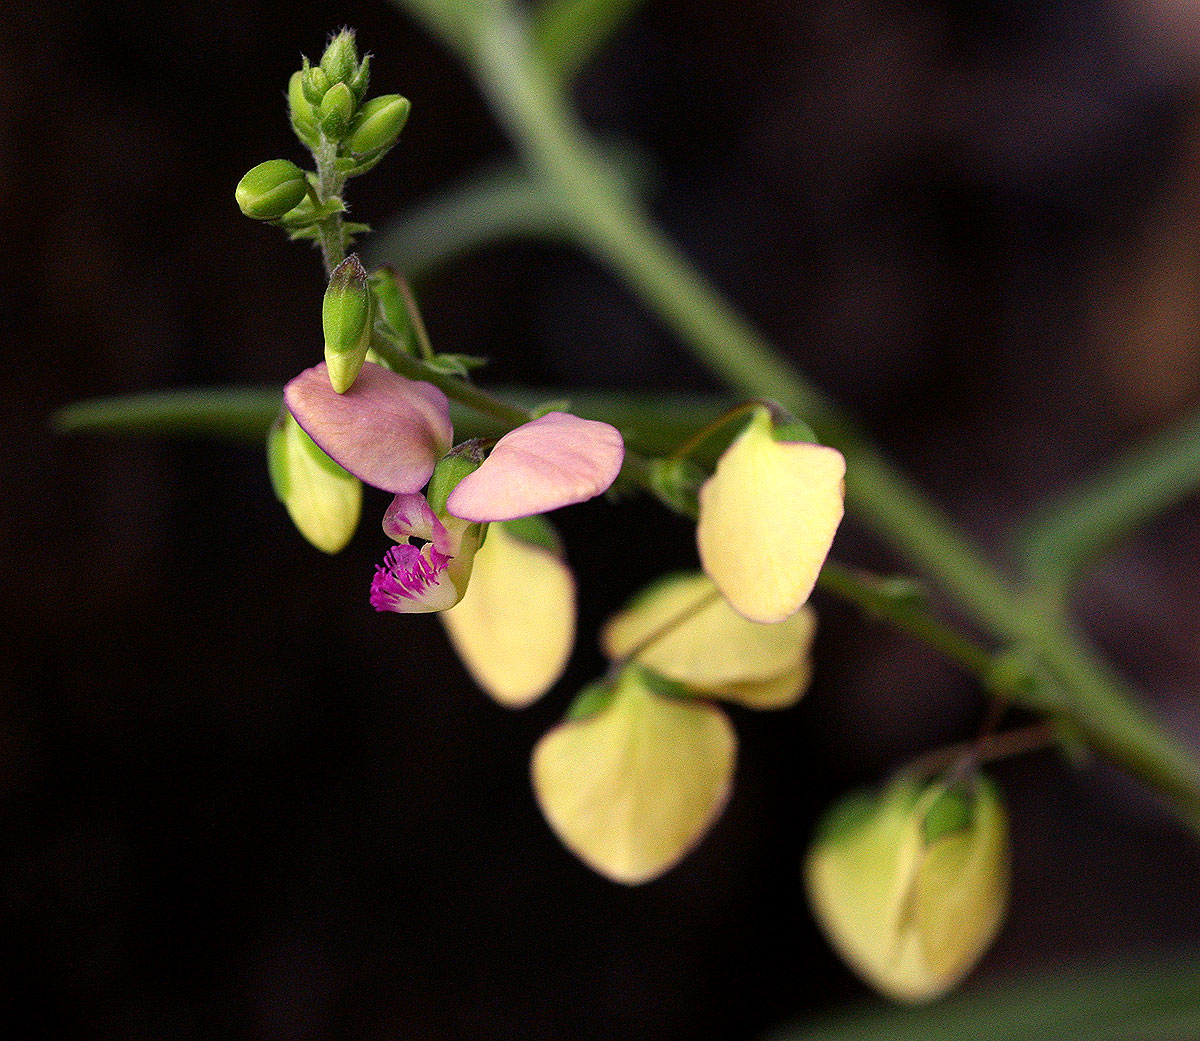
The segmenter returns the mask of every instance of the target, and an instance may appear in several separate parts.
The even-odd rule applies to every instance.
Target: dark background
[[[0,1002],[18,1037],[162,1039],[744,1039],[783,1019],[864,994],[816,935],[800,894],[797,868],[815,815],[836,795],[917,751],[970,734],[981,713],[976,691],[923,648],[824,599],[817,680],[801,707],[783,714],[736,713],[742,748],[733,803],[699,851],[661,881],[630,891],[591,875],[564,852],[536,813],[526,777],[530,746],[599,667],[594,626],[654,573],[695,563],[687,529],[645,502],[571,509],[561,520],[581,582],[581,639],[567,679],[534,709],[506,713],[471,686],[433,620],[374,614],[365,591],[386,540],[375,524],[385,497],[369,498],[360,536],[333,560],[304,545],[271,495],[259,447],[54,437],[48,414],[76,397],[202,384],[281,382],[319,357],[317,256],[238,214],[231,193],[243,170],[274,155],[303,158],[283,119],[287,75],[343,22],[377,55],[374,90],[405,92],[415,109],[401,148],[352,189],[356,215],[378,225],[506,146],[465,76],[413,23],[382,3],[49,1],[0,9],[0,604]],[[1184,3],[652,1],[581,80],[577,95],[591,126],[633,139],[656,164],[656,213],[702,268],[817,382],[856,411],[916,480],[996,550],[1025,508],[1200,400],[1200,18]],[[1012,805],[1015,873],[1011,921],[978,976],[1035,970],[1088,956],[1178,950],[1200,941],[1200,854],[1154,800],[1106,768],[1077,773],[1045,754],[997,768]],[[501,246],[457,263],[425,287],[425,313],[438,346],[492,356],[488,379],[586,386],[710,387],[673,338],[606,275],[563,247]],[[1195,502],[1154,524],[1090,577],[1081,597],[1083,620],[1175,728],[1200,744],[1200,609]],[[851,523],[839,537],[838,557],[882,570],[897,564]]]

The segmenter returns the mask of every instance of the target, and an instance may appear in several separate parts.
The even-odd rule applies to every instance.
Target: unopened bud
[[[273,159],[255,166],[242,177],[235,191],[235,198],[243,214],[254,219],[271,220],[280,218],[302,201],[307,194],[308,184],[303,171],[289,160]]]
[[[348,86],[344,83],[336,83],[325,93],[318,110],[318,120],[321,131],[327,138],[339,140],[344,136],[349,126],[354,110],[354,98]]]
[[[354,30],[342,29],[329,43],[320,61],[320,68],[326,73],[331,84],[346,83],[358,72],[358,60]]]
[[[411,105],[407,98],[393,94],[373,98],[365,104],[354,120],[346,143],[349,151],[356,155],[364,155],[387,149],[394,145],[409,116]]]
[[[339,394],[349,390],[360,372],[370,345],[372,321],[372,299],[365,270],[356,255],[352,254],[334,269],[323,299],[322,320],[325,343],[325,358],[331,385]]]
[[[289,114],[294,131],[304,144],[312,146],[316,145],[316,111],[304,94],[303,85],[303,71],[294,72],[289,80],[288,95]]]
[[[1007,902],[1009,873],[1008,821],[996,787],[984,777],[926,784],[902,776],[881,793],[855,793],[838,802],[824,817],[806,863],[805,876],[809,898],[819,925],[837,951],[858,974],[885,995],[903,1002],[929,1001],[951,990],[984,954],[1000,928]]]
[[[301,88],[306,99],[313,106],[319,106],[331,84],[328,76],[320,66],[306,66],[302,71]]]
[[[370,77],[370,67],[371,55],[367,54],[362,60],[361,64],[348,83],[357,103],[361,103],[368,89]]]

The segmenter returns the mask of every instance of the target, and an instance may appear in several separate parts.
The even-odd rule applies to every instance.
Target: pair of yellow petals
[[[720,815],[731,789],[736,760],[736,735],[726,713],[706,699],[720,699],[759,709],[784,708],[799,699],[810,680],[815,617],[808,607],[776,626],[750,622],[732,609],[705,574],[673,576],[652,586],[606,625],[600,640],[609,659],[624,664],[613,679],[592,693],[600,705],[559,725],[541,738],[532,757],[534,791],[544,815],[563,843],[592,869],[614,881],[634,885],[657,878],[684,857]]]

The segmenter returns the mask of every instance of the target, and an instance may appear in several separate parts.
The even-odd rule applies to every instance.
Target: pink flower
[[[379,365],[367,362],[351,389],[340,395],[331,388],[324,363],[304,371],[286,386],[285,402],[300,426],[329,457],[368,484],[397,494],[384,519],[384,530],[400,544],[389,550],[372,586],[371,604],[382,611],[444,611],[464,595],[474,553],[482,540],[482,524],[539,514],[590,499],[608,489],[621,469],[625,453],[620,433],[611,425],[555,411],[531,421],[501,437],[483,462],[456,485],[437,512],[419,493],[454,442],[447,397],[431,384],[409,380]]]

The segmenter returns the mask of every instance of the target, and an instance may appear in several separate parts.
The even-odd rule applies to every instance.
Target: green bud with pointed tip
[[[362,483],[326,456],[300,427],[290,413],[285,410],[269,430],[267,442],[268,467],[275,494],[284,505],[297,529],[312,545],[326,553],[335,554],[345,547],[357,529],[361,513]]]
[[[346,141],[346,147],[354,155],[366,155],[390,148],[395,144],[408,119],[411,107],[410,101],[400,95],[392,94],[373,98],[365,104],[354,120]]]
[[[331,84],[348,83],[359,70],[357,50],[354,30],[344,29],[335,35],[328,45],[320,61],[320,67],[326,74]]]
[[[834,948],[864,980],[893,1000],[916,1003],[935,999],[956,986],[987,950],[999,930],[1007,904],[1009,876],[1008,820],[997,788],[985,777],[923,783],[902,775],[881,792],[858,792],[839,800],[823,818],[805,864],[806,887],[816,920]]]
[[[281,218],[303,200],[307,194],[308,184],[303,171],[289,160],[275,159],[257,165],[245,174],[239,182],[235,191],[235,199],[243,214],[254,219],[271,220]]]
[[[361,104],[369,86],[371,54],[367,54],[363,59],[358,69],[347,83],[355,97],[357,103]]]
[[[331,386],[339,394],[349,390],[360,372],[370,345],[373,317],[373,306],[366,273],[356,254],[351,254],[334,269],[324,296],[322,308],[322,321],[325,343],[325,357]]]
[[[327,91],[318,108],[318,123],[323,134],[328,138],[339,141],[347,132],[354,112],[354,98],[348,86],[343,83],[336,83]]]
[[[309,66],[306,59],[306,65],[301,71],[301,88],[305,98],[314,107],[319,106],[331,84],[328,76],[320,66]]]

